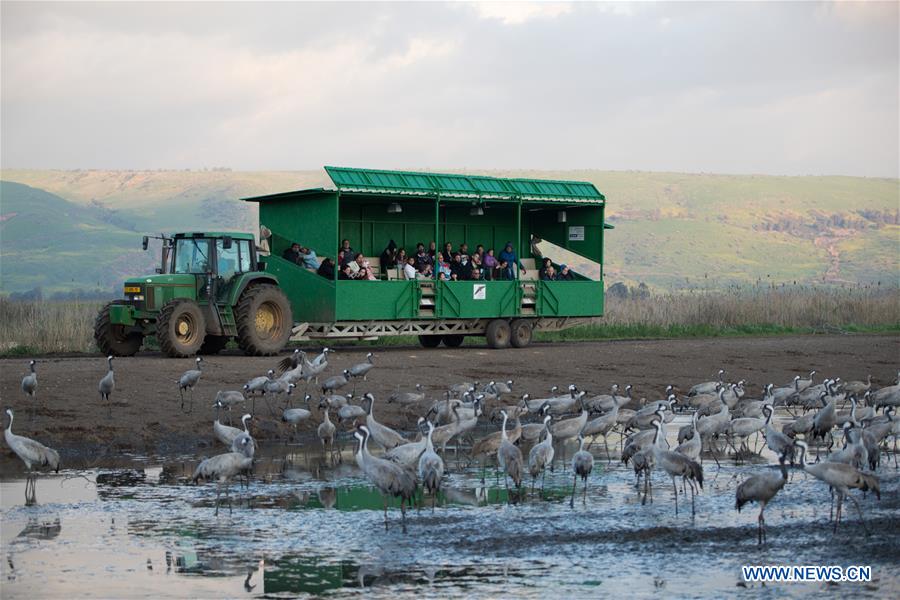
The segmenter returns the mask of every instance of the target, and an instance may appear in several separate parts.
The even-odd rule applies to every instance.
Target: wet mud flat
[[[871,598],[897,597],[900,587],[896,558],[900,553],[900,473],[891,462],[880,469],[882,499],[857,493],[869,534],[849,504],[836,535],[830,524],[828,487],[794,468],[786,485],[767,510],[768,544],[756,545],[756,506],[734,511],[734,488],[747,476],[770,468],[766,456],[739,464],[724,458],[720,468],[705,460],[706,482],[692,518],[689,498],[682,496],[675,516],[671,481],[656,472],[652,502],[642,503],[631,468],[598,456],[584,503],[579,485],[574,508],[569,507],[573,474],[562,462],[521,496],[508,495],[503,480],[492,469],[452,462],[434,513],[427,497],[423,509],[410,511],[404,533],[396,501],[392,502],[385,531],[381,496],[368,484],[348,454],[342,464],[329,465],[325,456],[304,448],[266,447],[248,487],[231,486],[232,507],[214,515],[215,485],[187,485],[187,478],[200,457],[137,457],[129,466],[69,472],[38,480],[36,505],[24,506],[24,483],[19,477],[0,479],[3,559],[0,571],[5,597],[346,597],[364,592],[380,597],[559,597],[753,597],[798,598],[822,594]],[[750,584],[742,581],[741,565],[871,565],[873,581],[866,583],[808,583]]]
[[[819,378],[864,379],[870,373],[876,385],[888,384],[896,377],[900,359],[900,335],[809,335],[749,338],[550,343],[536,344],[526,349],[497,351],[482,347],[425,349],[418,347],[340,347],[330,357],[326,377],[365,360],[366,352],[373,351],[376,366],[366,381],[354,381],[341,392],[372,392],[377,399],[375,412],[380,422],[408,432],[414,429],[416,419],[453,383],[514,380],[513,394],[485,407],[487,416],[496,405],[513,403],[520,394],[546,395],[553,384],[563,388],[572,382],[590,393],[607,393],[613,383],[634,385],[634,398],[660,399],[668,383],[684,394],[696,382],[713,379],[719,368],[726,369],[729,381],[746,380],[749,395],[760,395],[765,383],[787,384],[794,375],[816,370]],[[19,386],[28,367],[26,358],[0,360],[0,399],[16,411],[16,433],[34,438],[61,451],[64,463],[108,464],[127,453],[166,455],[197,452],[214,444],[210,426],[214,413],[212,405],[217,390],[240,390],[243,384],[275,367],[280,357],[259,358],[228,354],[206,357],[200,382],[193,393],[193,411],[183,413],[176,380],[196,363],[191,359],[167,359],[158,354],[146,353],[114,361],[116,388],[109,417],[107,404],[101,403],[96,385],[106,372],[105,357],[93,356],[37,358],[39,385],[35,404],[26,399]],[[263,399],[257,399],[252,426],[255,437],[262,440],[283,440],[293,431],[278,418],[285,399],[272,400],[273,416]],[[424,385],[427,400],[410,407],[386,402],[392,392],[413,390],[416,383]],[[300,384],[291,398],[294,406],[300,406],[305,392],[314,396],[314,410],[320,393],[315,384]],[[0,453],[0,473],[18,472],[11,453],[6,449]],[[312,433],[320,421],[318,416],[300,425],[300,433]],[[235,422],[250,404],[233,409]],[[28,417],[33,408],[37,412],[33,420]]]

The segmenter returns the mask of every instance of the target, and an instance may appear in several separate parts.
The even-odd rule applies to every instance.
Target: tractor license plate
[[[124,287],[124,293],[139,293],[142,289],[138,286],[128,286]]]

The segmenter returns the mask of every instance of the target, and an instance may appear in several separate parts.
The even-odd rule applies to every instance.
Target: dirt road
[[[410,429],[418,412],[384,402],[396,389],[411,390],[415,383],[422,383],[428,392],[428,405],[451,383],[513,379],[515,393],[545,394],[553,384],[563,387],[573,382],[589,392],[606,391],[612,383],[633,384],[635,397],[660,398],[666,384],[672,383],[683,393],[695,382],[712,379],[719,368],[727,369],[729,380],[747,379],[752,395],[766,383],[786,384],[795,375],[817,370],[817,381],[826,376],[863,380],[869,372],[879,387],[894,379],[900,366],[900,335],[826,335],[785,337],[538,344],[523,350],[496,351],[478,347],[427,350],[419,347],[374,348],[376,365],[367,382],[358,383],[357,395],[370,390],[376,397],[375,414],[380,421],[402,429]],[[176,381],[184,371],[194,367],[193,359],[167,359],[152,353],[115,360],[116,385],[111,419],[97,392],[97,384],[106,371],[106,361],[100,356],[38,359],[37,416],[29,422],[31,406],[19,387],[27,368],[27,358],[0,360],[0,394],[4,406],[12,407],[16,414],[14,432],[34,438],[60,450],[64,459],[88,461],[127,452],[163,454],[192,452],[212,444],[212,402],[217,390],[239,389],[251,377],[262,375],[278,361],[272,358],[250,358],[235,354],[207,357],[191,415],[181,414]],[[289,428],[270,415],[264,401],[257,401],[254,434],[261,439],[274,439],[286,434]],[[330,360],[329,375],[364,360],[368,347],[339,347]],[[13,454],[5,447],[0,469],[8,471]],[[302,382],[293,396],[297,407],[305,391]],[[320,421],[316,415],[304,428],[311,432]]]

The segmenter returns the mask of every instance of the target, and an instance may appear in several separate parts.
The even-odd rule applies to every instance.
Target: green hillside
[[[661,288],[710,287],[765,281],[898,284],[900,264],[900,186],[899,180],[844,177],[792,177],[597,171],[467,171],[476,174],[593,181],[608,199],[608,218],[617,227],[607,235],[607,281],[642,282]],[[252,231],[256,228],[255,206],[236,201],[241,197],[330,184],[324,171],[272,172],[195,171],[5,170],[1,178],[41,189],[31,189],[4,183],[2,199],[3,291],[23,290],[38,285],[59,289],[113,285],[142,265],[152,269],[152,258],[139,251],[140,232],[213,228]],[[55,245],[56,235],[71,241]]]
[[[137,264],[143,270],[152,268],[150,258],[140,248],[140,233],[128,229],[137,226],[103,209],[75,204],[48,192],[17,183],[2,181],[0,185],[0,241],[2,245],[2,271],[0,275],[0,288],[5,292],[41,287],[46,291],[73,289],[109,289]]]

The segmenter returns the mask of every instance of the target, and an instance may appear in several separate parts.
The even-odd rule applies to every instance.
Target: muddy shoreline
[[[374,351],[376,366],[368,380],[356,382],[356,396],[370,390],[376,397],[375,414],[381,422],[410,432],[417,417],[451,384],[466,381],[514,380],[514,393],[545,394],[552,385],[564,386],[573,382],[591,393],[606,392],[612,383],[633,384],[635,398],[659,399],[667,383],[684,392],[695,382],[712,379],[718,368],[727,369],[729,380],[745,379],[752,395],[768,382],[787,383],[793,375],[815,369],[821,376],[864,379],[870,372],[876,385],[885,385],[895,378],[900,360],[900,335],[811,335],[749,338],[542,343],[520,350],[495,351],[484,347],[425,349],[416,346],[377,348],[353,346],[337,347],[326,376],[363,361],[367,351]],[[182,414],[176,381],[184,371],[194,367],[193,359],[167,359],[155,352],[115,360],[116,387],[110,418],[96,388],[107,367],[101,356],[53,356],[36,359],[39,383],[34,420],[29,417],[33,405],[20,390],[21,379],[27,371],[28,358],[0,359],[0,392],[4,407],[12,407],[16,415],[14,431],[58,449],[67,464],[103,465],[126,453],[166,456],[199,451],[212,445],[212,402],[217,390],[239,389],[248,380],[275,366],[279,358],[251,358],[232,352],[206,358],[203,376],[195,391],[193,413]],[[288,435],[291,428],[272,415],[260,398],[252,426],[254,435],[262,440],[278,441]],[[420,405],[404,407],[386,402],[392,392],[412,390],[417,382],[425,387],[428,399]],[[21,469],[6,446],[0,456],[0,473],[17,472]],[[309,440],[321,419],[316,409],[313,418],[300,426],[299,434]],[[300,406],[305,390],[301,382],[293,397],[293,406]],[[508,397],[487,407],[514,402],[516,398]],[[318,399],[316,384],[310,384],[308,392]],[[283,402],[272,402],[278,416]],[[236,421],[243,412],[238,406],[233,414]],[[487,430],[493,427],[485,418],[481,427]],[[342,391],[353,390],[353,382]]]

